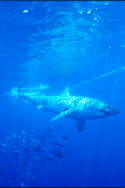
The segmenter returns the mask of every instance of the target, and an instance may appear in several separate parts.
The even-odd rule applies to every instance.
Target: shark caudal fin
[[[24,100],[30,104],[34,105],[34,107],[35,105],[37,109],[42,109],[43,107],[43,105],[39,104],[41,105],[37,104],[38,103],[34,100],[33,100],[31,96],[36,94],[35,92],[35,94],[31,92],[25,92],[25,88],[17,87],[15,89],[14,87],[11,91],[11,97],[12,95],[15,99],[15,103],[17,103],[21,100]]]
[[[17,87],[15,91],[16,99],[16,103],[20,101],[22,99],[26,97],[24,95],[23,92],[20,87]]]

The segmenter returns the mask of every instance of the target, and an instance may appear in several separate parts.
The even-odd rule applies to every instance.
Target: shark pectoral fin
[[[59,119],[63,117],[68,115],[73,112],[73,109],[70,109],[63,111],[49,121],[54,121]]]
[[[84,119],[77,119],[78,129],[81,133],[85,127],[86,120]]]

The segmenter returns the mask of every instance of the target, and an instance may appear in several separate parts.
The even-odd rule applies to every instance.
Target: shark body
[[[29,94],[24,92],[22,96],[21,94],[21,98],[23,98],[28,101],[34,105],[36,105],[38,109],[43,109],[47,111],[53,112],[57,115],[51,119],[51,121],[55,121],[61,118],[66,117],[73,119],[77,122],[78,126],[78,130],[81,131],[84,129],[86,120],[93,119],[102,118],[106,117],[110,115],[118,114],[120,112],[115,108],[110,106],[102,101],[87,97],[79,96],[74,96],[70,94],[68,86],[63,92],[61,95],[54,96],[38,95],[37,94],[33,95],[29,95]]]

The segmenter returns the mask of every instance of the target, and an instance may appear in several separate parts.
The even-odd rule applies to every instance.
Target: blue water
[[[44,94],[53,95],[60,95],[66,86],[72,87],[85,81],[93,79],[112,70],[116,70],[125,65],[125,2],[105,1],[82,1],[28,1],[6,1],[4,2],[0,1],[0,128],[0,186],[7,186],[11,187],[16,186],[22,187],[41,186],[90,186],[94,187],[99,186],[112,186],[125,187],[125,123],[124,108],[125,102],[124,98],[125,88],[125,71],[121,70],[103,78],[82,85],[71,90],[71,95],[81,95],[96,98],[104,101],[116,107],[120,110],[120,114],[102,119],[87,121],[83,132],[79,132],[75,121],[65,118],[59,120],[52,123],[48,120],[55,116],[53,113],[36,109],[34,106],[23,101],[16,102],[13,97],[8,96],[5,94],[14,87],[34,87],[39,85],[40,83],[49,85],[51,87],[43,92]]]

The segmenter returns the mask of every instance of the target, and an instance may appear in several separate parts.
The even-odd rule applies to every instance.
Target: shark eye
[[[105,110],[102,109],[99,111],[106,115],[108,115],[108,112]]]

